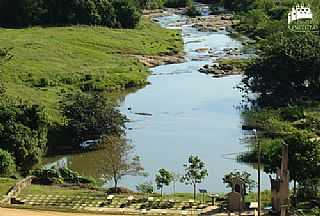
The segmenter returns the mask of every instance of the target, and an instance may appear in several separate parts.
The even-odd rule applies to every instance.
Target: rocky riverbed
[[[207,59],[212,61],[214,63],[205,65],[199,69],[199,72],[213,75],[213,77],[221,77],[229,75],[236,75],[241,74],[243,68],[237,64],[230,63],[233,61],[224,61],[227,59],[234,60],[237,62],[244,58],[244,53],[238,48],[226,48],[222,50],[215,50],[214,48],[206,47],[194,49],[194,52],[202,54],[192,58],[193,61],[201,61]],[[222,14],[218,15],[211,15],[194,17],[194,18],[184,16],[172,23],[168,24],[168,28],[177,29],[181,29],[185,26],[189,26],[200,32],[220,32],[224,33],[228,31],[232,32],[233,27],[239,23],[239,20],[236,20],[232,14]],[[183,53],[179,54],[171,55],[164,56],[137,56],[140,62],[149,67],[153,67],[164,64],[180,63],[184,61]],[[157,22],[161,17],[176,14],[185,14],[185,9],[158,9],[160,10],[145,11],[144,14]],[[194,41],[189,42],[190,43],[194,43]]]
[[[238,75],[242,73],[242,67],[238,66],[237,64],[229,63],[225,63],[222,61],[220,62],[216,62],[211,65],[207,64],[203,66],[203,67],[199,69],[199,72],[207,74],[211,74],[213,77],[218,78],[231,75]]]
[[[133,57],[137,58],[139,62],[140,62],[147,67],[151,68],[162,65],[166,64],[170,64],[183,63],[185,59],[184,57],[184,53],[177,53],[175,54],[171,54],[157,55],[136,55]]]

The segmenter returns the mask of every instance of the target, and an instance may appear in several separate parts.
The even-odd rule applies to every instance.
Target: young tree
[[[161,190],[161,197],[163,194],[163,188],[164,186],[168,186],[172,180],[172,176],[170,172],[162,168],[162,169],[159,170],[159,174],[156,175],[155,179],[156,185],[157,183],[157,188]]]
[[[205,167],[205,163],[197,156],[195,156],[191,155],[188,160],[188,164],[184,164],[185,169],[185,173],[181,179],[181,183],[182,182],[188,185],[189,184],[193,185],[193,193],[194,201],[196,198],[196,186],[199,182],[200,184],[208,174],[207,170]]]
[[[173,172],[171,173],[172,177],[173,189],[173,193],[175,196],[176,188],[176,184],[179,180],[180,182],[181,176],[181,174],[176,172]]]
[[[108,175],[110,175],[114,183],[114,188],[117,193],[118,189],[118,183],[122,177],[129,175],[136,176],[140,175],[141,176],[146,176],[144,169],[141,165],[139,156],[132,156],[133,147],[125,138],[116,136],[104,136],[101,142],[101,144],[105,152],[104,167],[103,171]]]

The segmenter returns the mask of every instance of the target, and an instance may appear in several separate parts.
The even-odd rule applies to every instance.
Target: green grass
[[[266,191],[261,191],[261,202],[263,207],[270,206],[271,206],[271,196],[272,198],[271,191],[269,190],[264,190]],[[258,196],[257,192],[251,192],[245,197],[245,201],[248,202],[257,202],[258,198]]]
[[[54,186],[38,185],[34,185],[34,184],[22,191],[21,195],[51,195],[78,196],[97,196],[97,197],[101,196],[105,196],[105,192],[101,190],[95,190],[85,189],[66,187]]]
[[[154,55],[176,53],[182,50],[182,43],[180,34],[176,31],[163,29],[158,25],[144,18],[136,29],[112,29],[104,27],[77,26],[63,27],[37,27],[22,29],[0,29],[0,47],[12,48],[13,58],[2,67],[0,77],[6,84],[8,94],[15,97],[19,97],[31,102],[43,105],[48,109],[49,117],[52,122],[59,122],[62,118],[58,108],[58,103],[64,93],[77,90],[88,86],[95,90],[116,90],[123,89],[129,86],[141,86],[145,84],[148,74],[147,69],[131,55]]]
[[[6,195],[7,193],[10,189],[10,188],[14,186],[16,182],[16,180],[7,178],[0,178],[0,196]]]

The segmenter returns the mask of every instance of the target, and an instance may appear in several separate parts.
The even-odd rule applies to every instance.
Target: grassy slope
[[[50,118],[54,122],[58,122],[61,117],[58,110],[58,102],[61,98],[62,92],[70,91],[79,89],[85,83],[92,83],[98,89],[121,89],[125,88],[127,84],[142,85],[145,83],[148,73],[146,68],[135,60],[131,55],[155,55],[167,53],[177,52],[182,49],[181,37],[177,32],[160,28],[157,24],[151,23],[148,19],[143,19],[138,28],[133,30],[113,29],[102,27],[74,26],[70,27],[56,27],[44,28],[38,27],[23,29],[0,29],[0,47],[12,47],[13,59],[6,64],[0,74],[0,78],[4,80],[8,89],[8,95],[17,96],[35,103],[39,103],[43,105],[48,109]],[[36,87],[41,79],[48,81],[49,85],[45,87]],[[91,75],[91,80],[85,80],[85,75]]]

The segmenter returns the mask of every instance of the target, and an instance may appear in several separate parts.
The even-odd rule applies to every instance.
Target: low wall
[[[6,204],[11,204],[11,200],[19,195],[22,190],[31,185],[32,181],[35,177],[33,176],[28,176],[15,184],[15,186],[10,189],[6,196],[1,202],[1,203]]]

